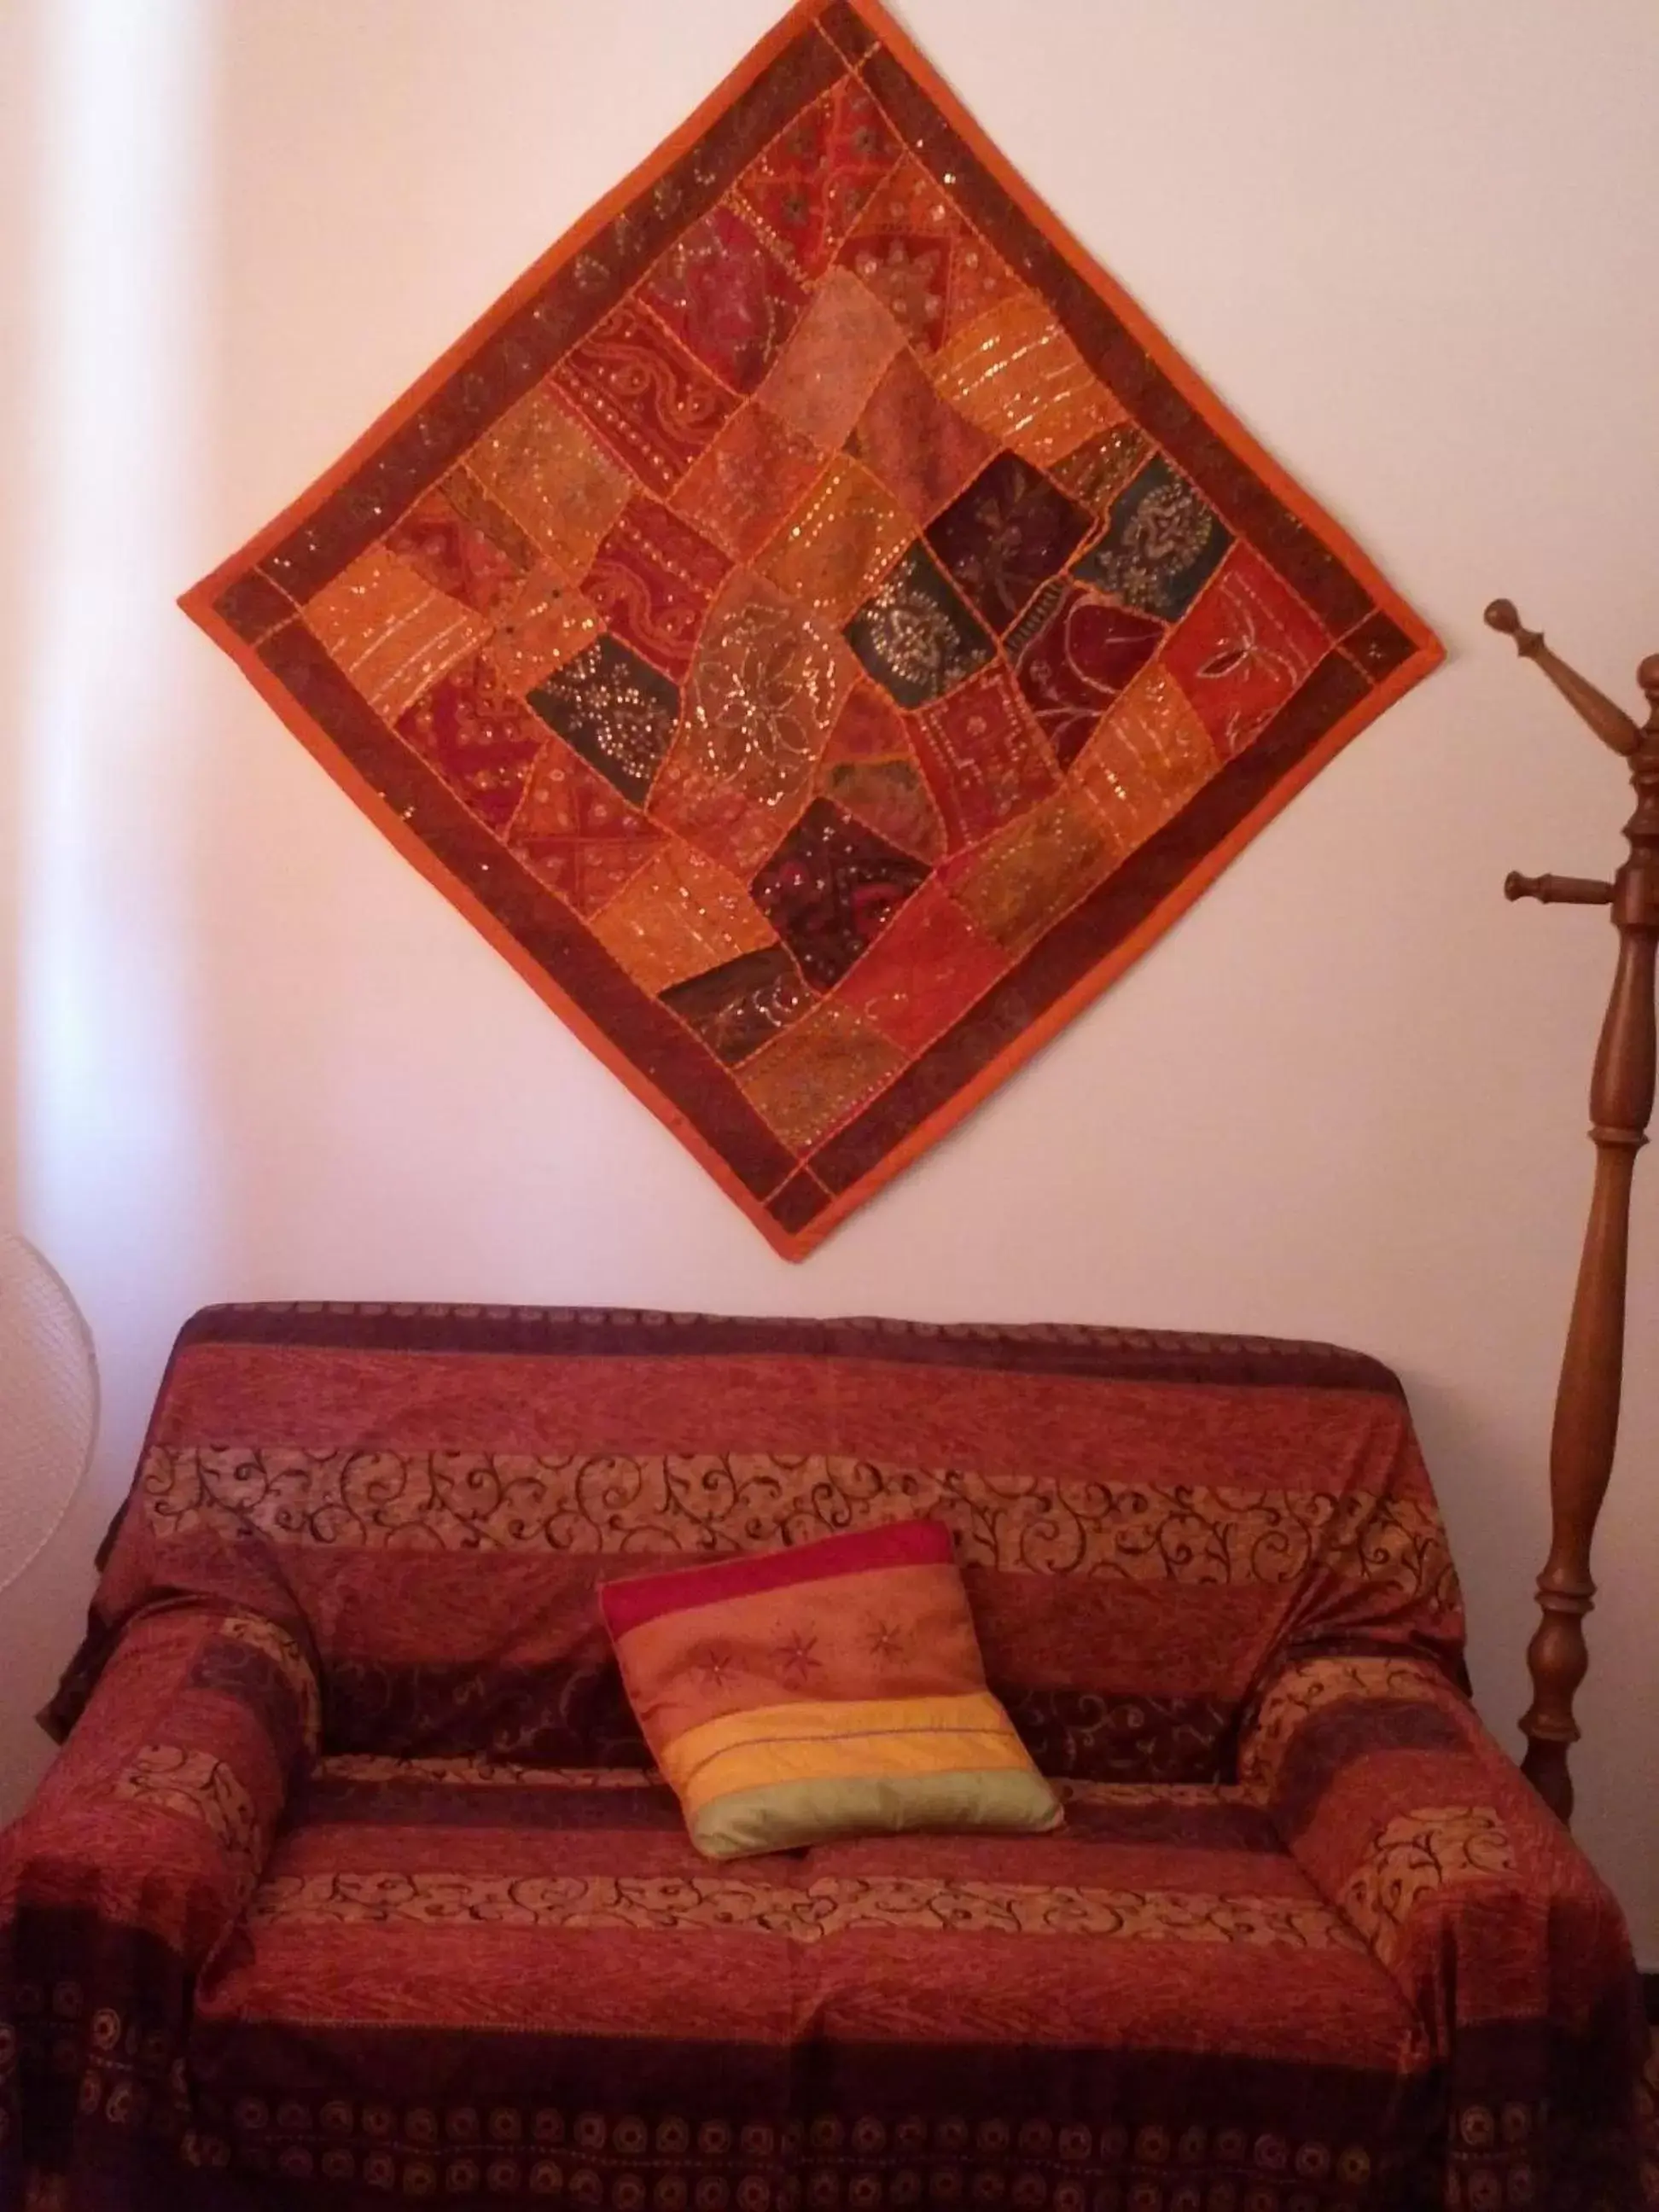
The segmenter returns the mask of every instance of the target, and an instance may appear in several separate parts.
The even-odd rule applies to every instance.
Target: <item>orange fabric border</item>
[[[1444,647],[1338,523],[1278,465],[1122,289],[1017,173],[879,0],[844,2],[917,83],[1015,206],[1091,284],[1195,413],[1347,569],[1415,648],[1322,737],[1133,929],[1014,1040],[798,1232],[786,1230],[695,1127],[528,953],[470,889],[415,836],[214,605],[224,590],[282,542],[465,363],[483,343],[669,166],[686,153],[824,9],[824,0],[800,0],[673,133],[550,248],[329,469],[242,547],[179,599],[183,611],[232,659],[292,732],[392,844],[480,933],[626,1087],[675,1133],[783,1258],[803,1260],[844,1219],[948,1132],[1132,965],[1202,894],[1230,863],[1350,741],[1444,659]]]

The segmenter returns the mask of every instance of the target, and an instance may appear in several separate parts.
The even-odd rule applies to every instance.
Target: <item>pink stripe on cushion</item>
[[[600,1603],[613,1638],[664,1615],[760,1592],[888,1567],[947,1564],[953,1559],[952,1539],[944,1522],[921,1519],[822,1540],[793,1550],[720,1561],[704,1566],[611,1582],[600,1587]]]

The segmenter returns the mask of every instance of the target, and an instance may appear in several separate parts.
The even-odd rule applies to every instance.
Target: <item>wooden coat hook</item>
[[[1650,710],[1640,725],[1548,648],[1541,633],[1525,629],[1513,604],[1499,599],[1486,609],[1486,621],[1541,670],[1601,740],[1628,762],[1638,804],[1624,831],[1630,851],[1611,881],[1510,873],[1505,896],[1554,903],[1609,905],[1619,945],[1615,977],[1601,1035],[1589,1094],[1595,1181],[1556,1401],[1550,1450],[1551,1547],[1537,1589],[1541,1618],[1528,1650],[1534,1700],[1520,1724],[1528,1741],[1523,1771],[1562,1821],[1570,1821],[1575,1799],[1567,1753],[1580,1735],[1572,1708],[1589,1663],[1583,1621],[1594,1601],[1590,1547],[1614,1458],[1622,1386],[1631,1190],[1636,1156],[1645,1142],[1656,1091],[1656,948],[1659,946],[1659,654],[1644,660],[1636,677]]]

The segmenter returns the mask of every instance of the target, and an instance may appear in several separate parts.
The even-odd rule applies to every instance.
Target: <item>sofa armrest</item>
[[[107,2172],[110,2145],[89,2137],[114,2136],[131,2152],[187,2124],[181,2053],[195,1974],[234,1927],[258,1878],[297,1766],[317,1748],[320,1706],[316,1668],[296,1633],[260,1616],[192,1599],[161,1602],[139,1612],[122,1630],[64,1750],[22,1817],[0,1838],[0,2202],[18,2174],[68,2176],[87,2157]]]
[[[1484,1728],[1468,1699],[1431,1661],[1410,1656],[1331,1656],[1296,1658],[1273,1678],[1240,1742],[1240,1782],[1270,1815],[1285,1847],[1327,1901],[1339,1909],[1407,1999],[1444,2096],[1449,2167],[1464,2183],[1463,2203],[1555,2203],[1553,2185],[1571,2175],[1590,2204],[1601,2181],[1609,2205],[1634,2203],[1635,2094],[1645,2045],[1639,1988],[1620,1907],[1569,1836]]]

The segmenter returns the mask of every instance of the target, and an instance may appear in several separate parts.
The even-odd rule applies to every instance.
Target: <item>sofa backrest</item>
[[[1224,1775],[1239,1716],[1281,1658],[1314,1648],[1422,1651],[1459,1670],[1462,1616],[1441,1522],[1398,1382],[1375,1361],[1323,1346],[1069,1328],[940,1328],[882,1322],[736,1321],[619,1312],[321,1305],[210,1308],[185,1326],[168,1367],[132,1494],[108,1550],[88,1643],[58,1703],[67,1723],[121,1624],[147,1606],[189,1596],[278,1620],[315,1656],[331,1750],[598,1765],[642,1761],[595,1602],[601,1578],[925,1514],[948,1523],[969,1583],[990,1680],[1049,1771],[1098,1778],[1190,1782]]]

